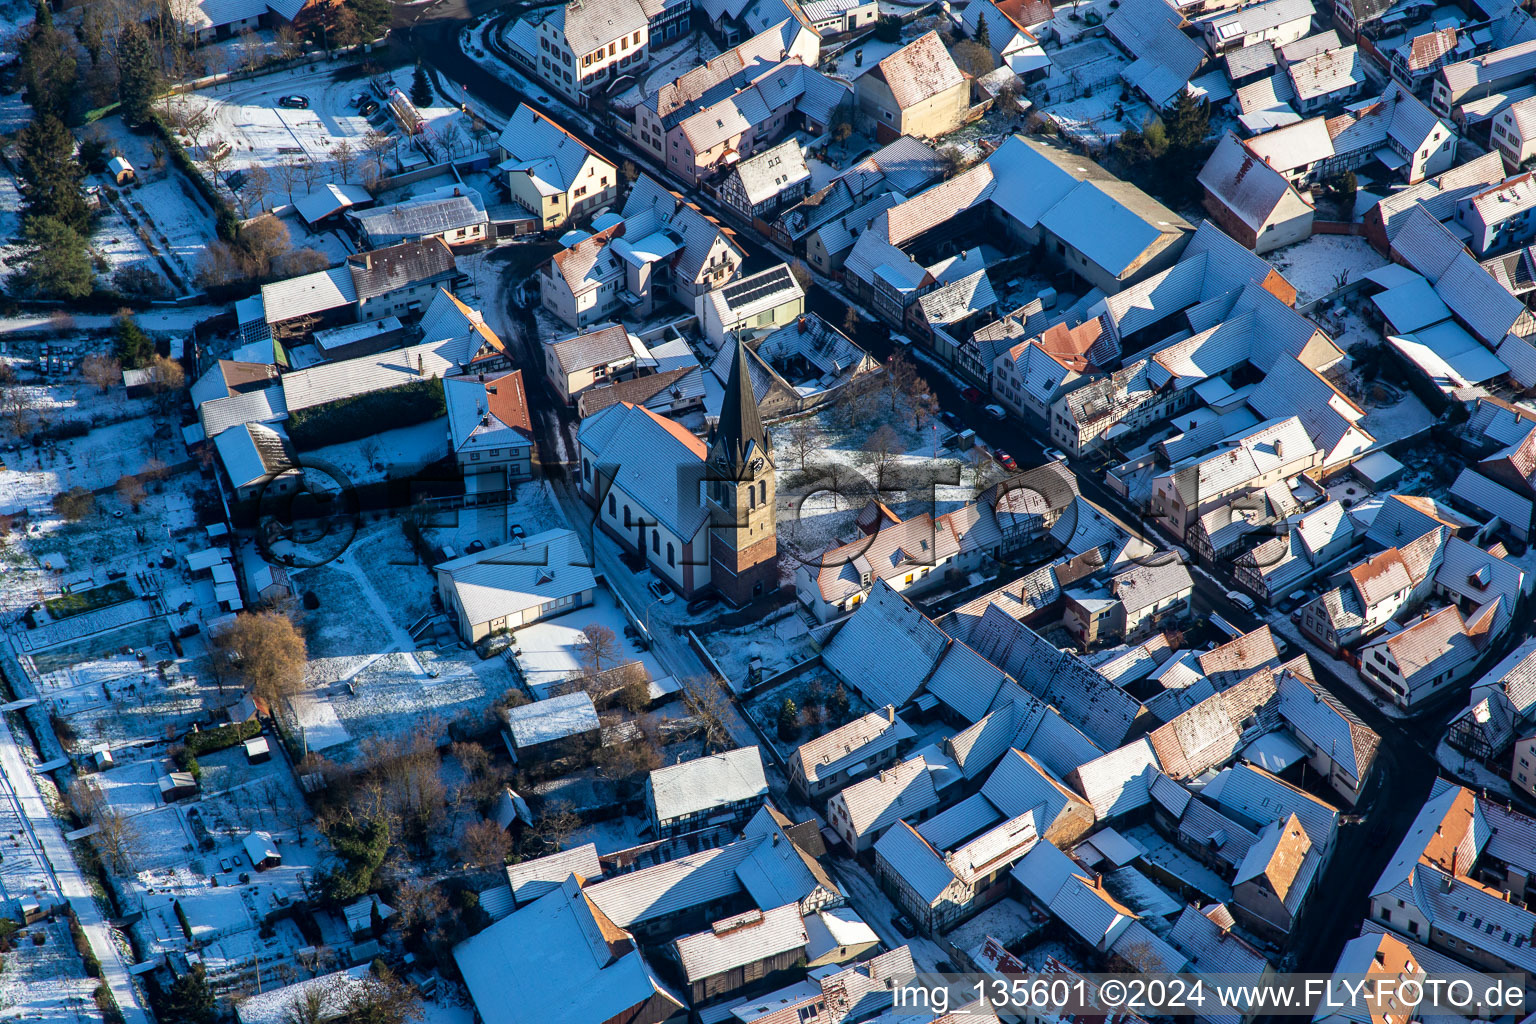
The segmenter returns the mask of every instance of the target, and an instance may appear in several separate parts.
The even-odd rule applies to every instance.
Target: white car
[[[984,412],[993,419],[999,421],[1006,419],[1007,413],[1000,405],[994,404],[988,404],[984,406]]]
[[[1225,597],[1232,603],[1250,612],[1254,612],[1256,607],[1252,599],[1246,595],[1232,590],[1225,592]]]
[[[1053,462],[1062,463],[1067,462],[1068,456],[1060,449],[1048,447],[1043,449],[1042,453],[1046,459]]]

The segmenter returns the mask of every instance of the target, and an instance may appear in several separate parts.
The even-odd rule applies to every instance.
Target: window
[[[590,482],[592,478],[590,460],[584,457],[583,460],[583,473],[584,479],[588,482]]]
[[[653,528],[652,537],[652,547],[653,553],[659,553],[660,548],[659,535],[659,531]]]
[[[767,499],[767,480],[762,480],[759,485],[760,491],[760,496],[759,500],[766,505]]]
[[[609,43],[607,49],[607,55],[611,57],[616,53],[616,43]]]
[[[668,566],[672,566],[675,565],[674,556],[674,547],[673,543],[669,541],[667,545],[667,549],[666,553]]]
[[[633,36],[633,45],[639,46],[641,39],[641,33],[638,31],[636,31]]]
[[[589,55],[585,55],[582,62],[584,67],[590,66],[592,57]]]
[[[632,526],[631,515],[631,508],[626,504],[623,510],[623,519],[624,527],[627,529]]]
[[[610,493],[608,497],[608,513],[611,517],[616,515],[616,502],[614,496]]]

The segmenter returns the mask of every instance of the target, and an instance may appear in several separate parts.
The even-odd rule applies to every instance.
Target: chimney
[[[1281,439],[1275,438],[1274,445],[1275,453],[1276,457],[1283,457],[1283,444]]]
[[[806,316],[802,315],[798,317],[797,324],[799,333],[805,333],[808,329],[808,321]]]
[[[1103,891],[1103,874],[1099,872],[1095,872],[1093,882],[1093,886],[1096,890]]]
[[[461,195],[460,189],[458,186],[454,186],[452,190],[452,197],[460,197]]]
[[[894,705],[890,704],[885,706],[886,717],[888,722],[894,725],[895,712]]]

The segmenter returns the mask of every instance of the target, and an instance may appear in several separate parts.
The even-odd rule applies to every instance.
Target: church
[[[775,473],[772,450],[750,383],[743,346],[738,338],[718,423],[708,444],[674,421],[630,403],[617,403],[582,421],[578,430],[580,490],[595,511],[597,524],[690,600],[712,589],[738,607],[779,587],[775,510]]]

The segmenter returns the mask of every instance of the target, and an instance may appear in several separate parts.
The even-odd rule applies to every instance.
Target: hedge
[[[44,606],[52,619],[58,620],[112,605],[134,600],[137,595],[124,580],[116,580],[102,586],[88,590],[71,592],[44,602]]]
[[[253,719],[242,723],[230,723],[210,729],[189,733],[184,742],[184,748],[187,754],[192,757],[229,748],[261,734],[262,727],[258,720]]]
[[[180,142],[170,130],[157,112],[150,118],[149,125],[162,141],[172,161],[186,175],[215,212],[219,237],[230,240],[238,233],[239,220],[231,206],[196,165]]]
[[[405,384],[291,412],[285,426],[290,441],[297,450],[311,450],[374,435],[381,429],[395,429],[446,416],[446,406],[442,380],[428,377]]]

